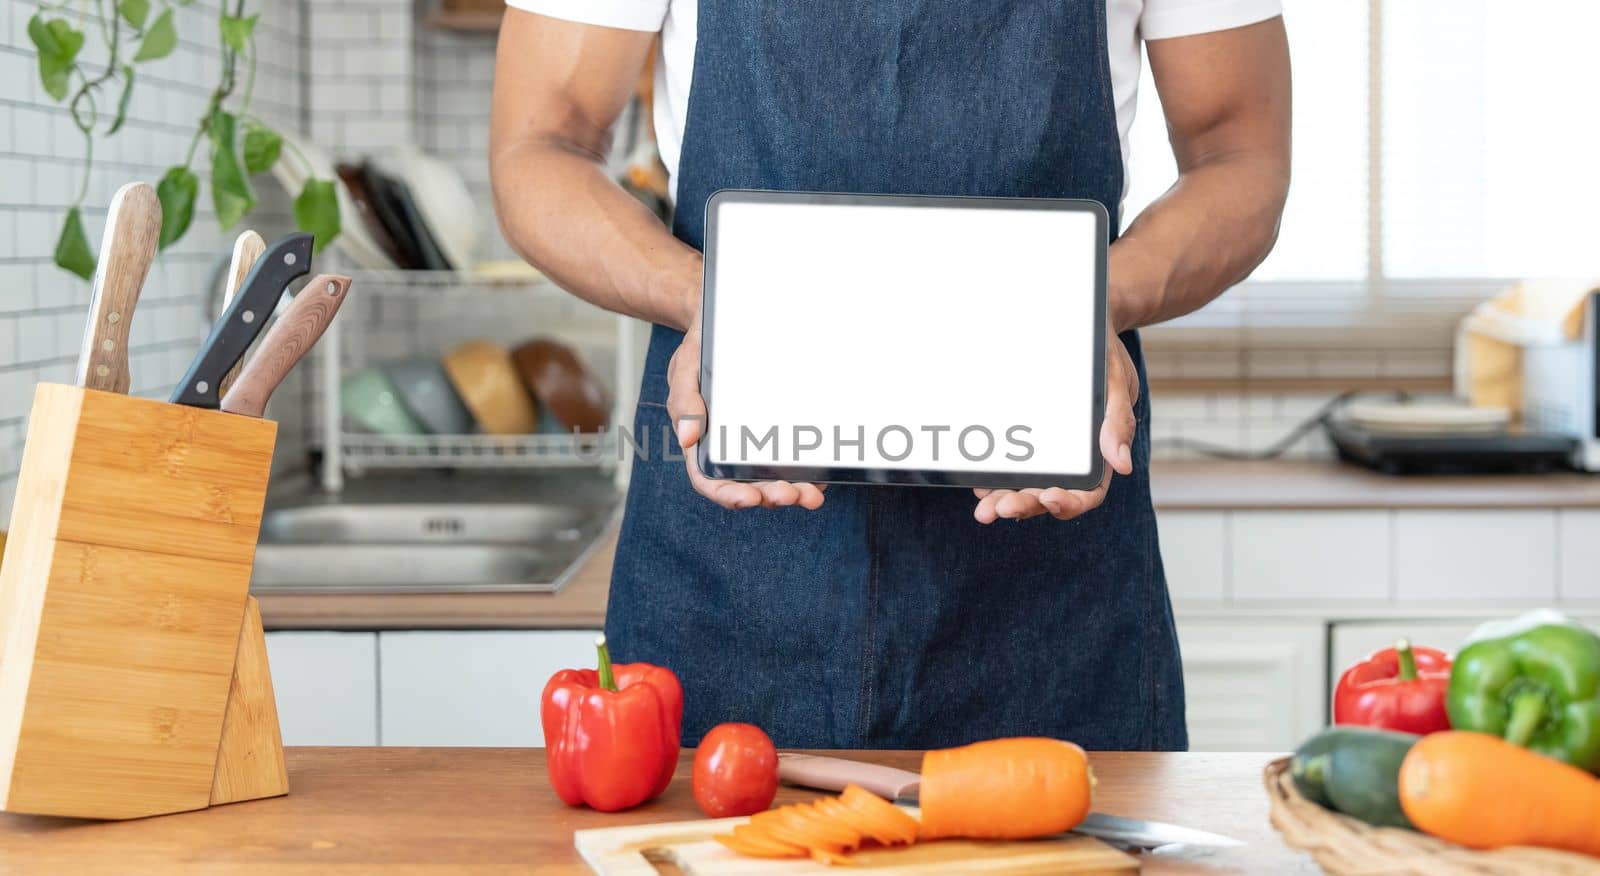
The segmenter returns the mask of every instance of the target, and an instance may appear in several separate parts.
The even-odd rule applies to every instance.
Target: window
[[[1583,0],[1284,0],[1294,79],[1294,174],[1279,241],[1273,253],[1244,284],[1187,321],[1197,324],[1352,325],[1430,314],[1450,320],[1510,280],[1541,276],[1600,276],[1600,64],[1595,61],[1594,42],[1600,30],[1600,3]],[[1132,133],[1127,216],[1131,217],[1167,188],[1177,176],[1153,82],[1146,68]]]

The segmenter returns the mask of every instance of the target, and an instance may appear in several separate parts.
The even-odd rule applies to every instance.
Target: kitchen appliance
[[[219,386],[259,335],[275,309],[288,283],[309,272],[313,241],[312,234],[300,233],[287,236],[267,247],[250,271],[242,289],[225,309],[170,398],[170,403],[216,409],[220,403]]]
[[[287,780],[258,604],[247,593],[277,433],[273,422],[214,410],[217,385],[264,323],[288,278],[306,271],[311,240],[306,236],[270,247],[208,341],[174,404],[79,386],[37,385],[0,582],[0,811],[102,819],[138,818],[287,793]],[[109,273],[139,256],[122,250],[124,234],[111,234],[101,255],[106,277],[91,318],[90,338],[100,325],[127,324],[109,319],[137,286]],[[241,411],[259,408],[293,343],[265,348],[228,396]],[[105,374],[91,366],[85,380],[106,379],[118,370],[107,362]],[[96,342],[95,353],[115,352]]]
[[[711,838],[748,821],[747,817],[660,823],[574,831],[574,845],[597,876],[648,876],[659,872],[653,862],[673,863],[684,876],[751,876],[856,872],[910,876],[985,874],[1103,874],[1136,873],[1140,868],[1140,860],[1092,837],[1075,835],[1028,841],[982,841],[947,839],[894,848],[865,850],[851,854],[851,867],[833,867],[805,859],[763,859],[739,856]]]
[[[779,754],[779,779],[788,784],[831,791],[842,791],[847,785],[854,784],[894,802],[916,802],[920,786],[920,774],[884,765],[825,756],[784,752]],[[1091,812],[1072,832],[1106,840],[1126,847],[1149,848],[1177,844],[1220,847],[1235,847],[1243,844],[1226,836],[1176,825],[1120,817]]]
[[[1512,428],[1499,432],[1407,432],[1375,430],[1336,416],[1326,420],[1325,430],[1340,459],[1391,474],[1533,474],[1565,469],[1572,463],[1576,449],[1576,439],[1561,434]]]
[[[1597,323],[1600,319],[1600,287],[1585,294],[1581,306],[1581,326],[1576,339],[1564,338],[1558,342],[1526,346],[1522,352],[1523,378],[1523,420],[1527,429],[1568,438],[1575,443],[1571,460],[1574,467],[1586,471],[1600,471],[1600,341],[1597,337]]]
[[[127,346],[133,311],[157,248],[162,222],[161,206],[153,188],[146,182],[126,184],[115,193],[109,206],[101,244],[101,254],[93,282],[90,311],[78,364],[77,382],[80,387],[126,394],[130,385]]]
[[[223,296],[222,311],[226,312],[254,266],[264,252],[267,245],[260,234],[252,230],[246,230],[237,237],[231,255],[227,278]],[[218,398],[224,397],[242,368],[242,361],[235,365],[224,377],[218,386]]]

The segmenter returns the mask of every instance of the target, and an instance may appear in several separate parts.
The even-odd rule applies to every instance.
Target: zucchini
[[[1412,734],[1354,726],[1338,726],[1326,729],[1305,742],[1293,755],[1290,768],[1291,779],[1302,795],[1324,807],[1349,815],[1374,826],[1412,827],[1400,806],[1397,780],[1400,764],[1411,747],[1420,737]]]

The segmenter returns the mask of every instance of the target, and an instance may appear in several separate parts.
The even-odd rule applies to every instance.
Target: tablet
[[[701,388],[709,411],[697,453],[701,470],[713,479],[1091,489],[1100,483],[1103,461],[1096,441],[1104,408],[1106,210],[1088,200],[864,195],[721,190],[706,205]]]

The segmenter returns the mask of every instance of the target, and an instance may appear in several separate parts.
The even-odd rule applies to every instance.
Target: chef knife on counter
[[[121,186],[111,200],[102,237],[98,264],[93,282],[90,312],[78,361],[77,384],[85,388],[118,393],[129,392],[130,378],[127,345],[133,312],[156,251],[162,223],[162,210],[154,189],[147,183],[137,182]]]
[[[313,238],[311,234],[296,232],[269,245],[248,273],[240,291],[226,307],[171,397],[173,403],[213,409],[220,407],[219,386],[261,332],[277,305],[288,283],[309,272]]]
[[[255,351],[221,401],[220,408],[226,412],[261,417],[269,398],[283,380],[318,340],[336,315],[345,298],[351,282],[349,277],[323,274],[315,277],[300,290],[262,338]]]
[[[265,250],[266,244],[261,235],[253,230],[244,230],[236,239],[231,255],[222,305],[224,313],[234,299],[249,273]],[[224,398],[233,382],[238,376],[242,364],[236,364],[220,381],[217,392],[219,398]]]
[[[824,790],[841,791],[846,785],[853,784],[892,801],[914,803],[918,800],[920,774],[887,766],[832,757],[779,752],[779,778],[787,784]],[[1092,812],[1072,831],[1123,846],[1147,849],[1176,844],[1221,847],[1242,846],[1242,842],[1223,835],[1165,823],[1119,817]]]

